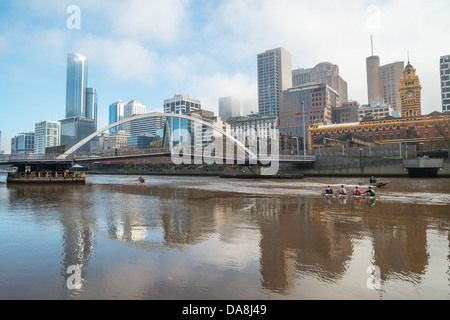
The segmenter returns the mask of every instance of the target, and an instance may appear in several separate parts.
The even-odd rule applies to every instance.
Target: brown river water
[[[89,175],[85,185],[19,186],[0,184],[0,299],[130,299],[173,300],[177,299],[204,300],[303,300],[314,299],[377,300],[382,299],[407,300],[450,300],[450,179],[425,179],[389,178],[390,184],[377,190],[379,197],[375,199],[338,198],[321,195],[327,185],[338,186],[344,183],[348,190],[361,183],[364,190],[368,182],[355,178],[307,178],[300,180],[243,180],[205,177],[149,176],[145,183],[139,183],[136,176]]]

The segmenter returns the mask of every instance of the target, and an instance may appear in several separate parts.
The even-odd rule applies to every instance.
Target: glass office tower
[[[84,55],[69,53],[67,60],[67,71],[66,94],[66,118],[75,117],[86,116],[86,92],[88,76],[87,75],[87,59]]]
[[[86,112],[85,117],[89,119],[93,119],[94,121],[95,127],[95,131],[97,131],[97,108],[98,102],[96,90],[93,88],[87,88],[86,91]]]
[[[120,100],[111,104],[109,107],[109,123],[110,125],[116,122],[124,119],[124,108],[126,104]],[[123,124],[109,130],[110,133],[116,132],[121,130],[125,130]]]

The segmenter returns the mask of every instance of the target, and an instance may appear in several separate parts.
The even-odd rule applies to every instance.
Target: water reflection
[[[64,295],[73,298],[90,298],[95,293],[108,298],[113,291],[121,298],[119,285],[126,286],[132,297],[157,299],[161,297],[163,289],[165,298],[218,298],[249,299],[282,296],[295,299],[307,297],[304,290],[315,291],[318,296],[330,296],[340,299],[339,292],[349,288],[349,298],[364,296],[378,299],[367,292],[365,270],[370,265],[379,266],[384,289],[395,298],[402,298],[402,285],[426,283],[425,291],[433,299],[448,296],[449,262],[450,226],[447,206],[407,205],[380,201],[318,197],[284,197],[265,195],[256,196],[183,188],[179,185],[143,186],[120,184],[90,184],[67,186],[8,186],[7,210],[13,218],[22,215],[23,223],[29,223],[28,219],[41,226],[60,225],[61,277],[64,289],[70,274],[66,273],[69,266],[76,265],[81,268],[82,286],[79,290],[66,290]],[[113,240],[139,252],[139,258],[127,262],[127,269],[115,268],[115,278],[119,269],[129,282],[111,281],[114,265],[120,265],[122,257],[114,254],[111,243],[105,240]],[[194,264],[185,266],[184,273],[187,280],[173,282],[168,270],[175,262],[186,258],[186,252],[196,259]],[[229,292],[216,293],[216,277],[230,284]],[[148,272],[153,272],[152,285],[143,286],[135,284],[138,280],[150,281]],[[106,264],[112,264],[110,273],[104,274]],[[256,272],[259,276],[259,285],[252,277]],[[107,250],[112,256],[98,253]],[[205,269],[201,272],[195,269],[199,266]],[[446,259],[438,259],[444,252]],[[149,253],[154,260],[149,264]],[[436,287],[430,294],[429,286]],[[250,288],[241,291],[241,285]],[[249,274],[243,279],[240,274]]]

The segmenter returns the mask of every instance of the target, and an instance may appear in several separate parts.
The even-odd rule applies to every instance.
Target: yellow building
[[[400,80],[400,86],[401,108],[401,113],[402,117],[421,116],[421,87],[419,79],[416,73],[416,69],[413,68],[409,61],[403,72],[403,76]]]

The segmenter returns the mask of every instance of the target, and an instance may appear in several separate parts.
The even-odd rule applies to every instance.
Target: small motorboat
[[[147,181],[146,180],[146,179],[141,176],[138,178],[138,181],[142,183]]]
[[[390,182],[388,181],[380,181],[378,182],[371,183],[368,185],[376,187],[381,187],[385,186]]]

